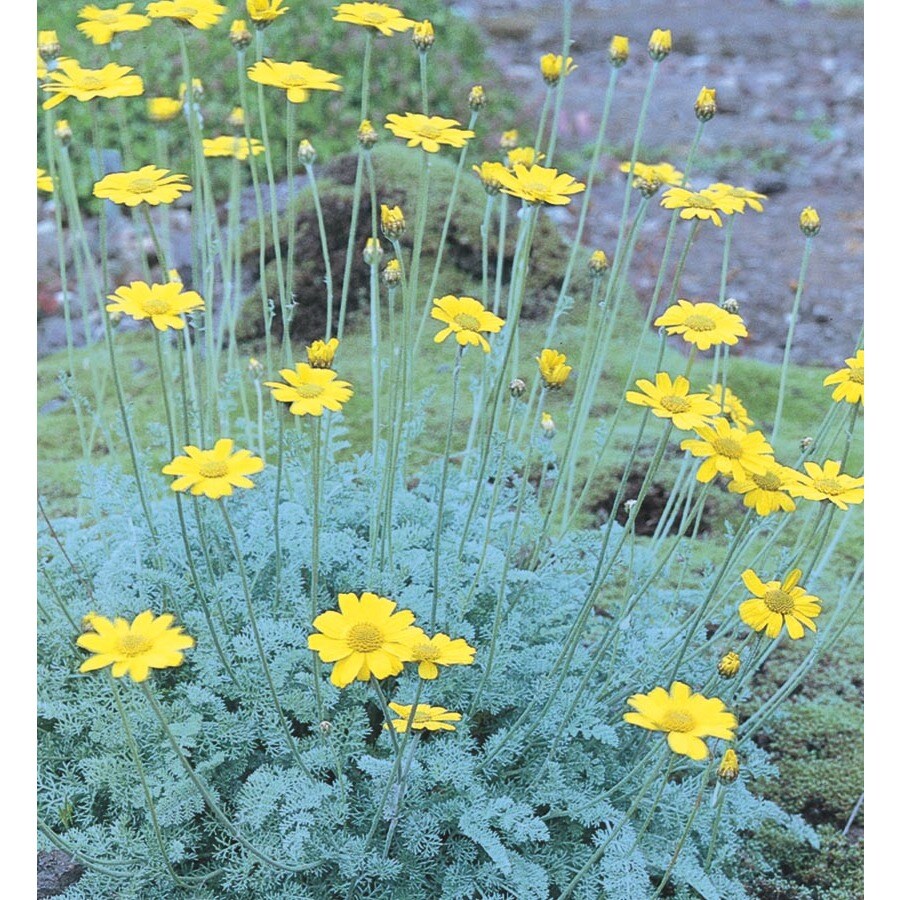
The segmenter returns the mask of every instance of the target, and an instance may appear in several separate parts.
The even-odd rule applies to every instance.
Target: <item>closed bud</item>
[[[234,20],[230,26],[229,35],[229,39],[235,49],[242,50],[249,46],[252,41],[252,34],[248,29],[244,20]]]
[[[555,436],[556,432],[556,427],[551,415],[547,412],[543,412],[542,415],[540,426],[543,432],[544,437],[549,440]]]
[[[623,505],[626,515],[630,517],[633,511],[637,505],[637,499],[627,499]]]
[[[814,442],[814,438],[810,436],[806,436],[800,440],[800,445],[801,451],[805,452],[813,446]]]
[[[509,390],[512,397],[519,398],[524,395],[526,388],[526,384],[524,380],[520,378],[514,378],[510,383]]]
[[[331,369],[339,343],[338,338],[332,338],[326,342],[322,340],[317,340],[306,347],[308,364],[314,368]]]
[[[202,82],[200,78],[192,78],[192,88],[191,92],[193,100],[198,100],[204,95],[204,90]],[[182,82],[179,88],[179,96],[182,101],[184,100],[187,90],[186,83]]]
[[[627,36],[615,35],[611,40],[608,53],[610,62],[613,67],[618,68],[624,66],[628,59],[630,50],[629,43],[629,39]]]
[[[248,361],[248,370],[251,376],[255,380],[259,380],[263,373],[263,367],[259,360],[254,357],[250,357]]]
[[[55,125],[55,134],[57,138],[62,144],[67,146],[71,141],[73,135],[67,119],[59,119]]]
[[[435,34],[433,26],[430,20],[426,19],[416,23],[413,28],[412,39],[415,46],[422,53],[426,53],[434,43],[435,39]]]
[[[672,46],[671,30],[656,29],[651,34],[648,44],[648,51],[650,58],[656,61],[661,61],[671,52]]]
[[[717,665],[717,670],[720,676],[726,679],[734,678],[739,672],[741,665],[740,657],[735,651],[730,651],[723,656],[719,661]]]
[[[713,118],[717,112],[716,97],[716,90],[708,88],[704,86],[700,91],[695,102],[694,107],[696,117],[702,122],[707,122]]]
[[[736,780],[739,774],[740,765],[738,757],[735,751],[731,747],[724,753],[717,771],[718,778],[722,783],[729,784]]]
[[[519,139],[519,135],[517,129],[512,129],[502,133],[500,141],[500,148],[508,151],[517,147]]]
[[[596,250],[592,254],[589,261],[588,266],[591,276],[598,279],[603,277],[610,267],[608,259],[604,251],[600,250]]]
[[[486,96],[483,86],[479,85],[475,85],[471,89],[468,96],[468,105],[472,111],[480,111],[486,104]]]
[[[331,722],[327,720],[324,720],[319,723],[319,728],[322,734],[329,734],[333,727]]]
[[[170,268],[167,272],[167,279],[169,283],[177,283],[181,284],[183,281],[177,268]]]
[[[56,59],[60,55],[61,49],[58,37],[55,30],[38,31],[38,52],[42,59],[46,62]]]
[[[366,149],[370,149],[378,140],[378,135],[370,120],[366,119],[361,122],[357,132],[357,138],[359,143]]]
[[[807,207],[802,210],[799,218],[800,228],[803,234],[808,237],[816,236],[819,233],[821,225],[819,216],[816,210],[811,207]]]
[[[315,149],[309,140],[304,139],[299,142],[297,154],[300,164],[307,167],[313,164],[317,158],[317,154]]]
[[[561,55],[549,53],[542,56],[540,60],[540,70],[545,83],[549,86],[554,86],[559,83],[560,78],[569,75],[577,66],[573,65],[572,57],[566,57],[564,62]]]
[[[401,208],[399,206],[389,207],[385,204],[381,204],[380,222],[382,231],[389,240],[395,240],[402,236],[405,232],[406,228],[405,218]]]
[[[559,390],[566,382],[572,370],[571,366],[566,364],[566,355],[546,347],[536,359],[540,373],[546,388],[552,390]]]
[[[722,308],[728,312],[734,314],[738,314],[739,310],[739,305],[738,301],[734,298],[726,298],[722,304]]]
[[[243,108],[239,106],[232,109],[227,118],[226,122],[229,127],[236,131],[243,130],[245,123],[245,116]]]
[[[363,253],[363,258],[367,265],[377,265],[380,261],[383,255],[383,250],[379,240],[370,237],[367,240]]]
[[[384,268],[382,272],[382,278],[385,284],[389,288],[395,288],[400,284],[402,276],[402,272],[399,260],[395,258],[389,261]]]

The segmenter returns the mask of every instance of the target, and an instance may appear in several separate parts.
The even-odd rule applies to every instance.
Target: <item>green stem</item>
[[[326,324],[325,337],[326,343],[332,336],[334,293],[330,253],[327,241],[327,235],[319,193],[313,165],[309,163],[306,168],[317,218],[317,222],[322,249],[325,271],[326,299]]]

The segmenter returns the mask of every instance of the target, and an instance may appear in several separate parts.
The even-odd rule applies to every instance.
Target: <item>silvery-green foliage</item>
[[[461,555],[460,540],[473,493],[473,480],[452,470],[446,500],[438,627],[478,648],[474,665],[442,669],[439,679],[423,683],[421,701],[464,713],[456,731],[415,736],[406,746],[405,777],[383,799],[395,758],[372,687],[358,682],[339,692],[322,667],[319,717],[310,650],[311,483],[307,442],[288,430],[283,490],[277,502],[274,465],[255,477],[257,487],[226,500],[238,536],[268,661],[305,773],[290,752],[261,669],[228,531],[215,501],[182,497],[189,545],[216,632],[237,678],[232,681],[214,649],[208,622],[189,571],[174,497],[160,480],[152,506],[157,543],[137,510],[132,479],[98,468],[86,483],[87,516],[53,523],[75,572],[46,528],[40,533],[41,602],[51,619],[39,627],[39,814],[66,850],[85,859],[86,873],[61,895],[65,900],[108,898],[292,898],[540,898],[556,896],[602,845],[606,847],[573,891],[580,900],[650,898],[701,796],[669,880],[680,896],[741,898],[742,833],[772,819],[807,840],[812,831],[748,789],[748,781],[772,770],[761,749],[742,745],[742,777],[716,789],[703,764],[670,754],[662,737],[622,722],[626,697],[672,680],[663,646],[703,599],[706,583],[691,583],[674,598],[666,582],[649,589],[614,634],[609,618],[655,563],[642,544],[615,561],[562,677],[557,662],[593,583],[603,531],[569,535],[541,551],[536,567],[528,566],[543,518],[529,489],[514,545],[509,541],[523,458],[511,449],[501,471],[497,455]],[[429,630],[438,468],[425,472],[416,488],[396,491],[391,564],[370,570],[369,526],[372,497],[379,488],[369,457],[337,462],[326,465],[322,503],[318,611],[335,607],[338,592],[373,590],[416,612],[417,623]],[[193,886],[177,889],[166,867],[107,672],[77,673],[84,657],[63,606],[76,624],[89,609],[110,617],[171,609],[197,642],[180,668],[153,672],[150,682],[177,744],[246,843],[297,872],[280,871],[263,863],[219,824],[179,761],[141,689],[125,678],[117,685],[153,800],[167,863]],[[413,665],[383,685],[390,700],[412,704],[419,682]],[[712,647],[690,660],[678,676],[698,687],[708,679],[717,659]],[[626,821],[626,814],[655,765],[671,762],[668,780],[654,779]],[[276,501],[280,518],[281,582],[276,596],[273,527]],[[499,491],[481,576],[474,588],[493,490]],[[482,684],[496,620],[497,641],[489,678]],[[512,559],[499,612],[500,574],[509,553]],[[616,547],[622,528],[612,522],[611,545]],[[718,838],[706,863],[714,827]],[[724,747],[710,740],[716,759]]]

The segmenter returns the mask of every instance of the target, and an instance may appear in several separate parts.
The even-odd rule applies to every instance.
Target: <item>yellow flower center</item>
[[[673,710],[666,713],[661,722],[662,729],[669,732],[677,732],[684,733],[692,731],[695,727],[695,722],[693,717],[688,712],[681,710]]]
[[[176,10],[175,15],[185,19],[193,17],[197,14],[197,9],[190,6],[179,6]]]
[[[162,298],[151,296],[142,302],[142,306],[145,312],[152,316],[165,314],[169,312],[171,308],[169,302]]]
[[[388,14],[381,10],[370,10],[363,13],[362,17],[366,23],[375,25],[384,23],[388,18]]]
[[[418,724],[426,722],[430,720],[430,712],[426,711],[421,708],[417,708],[413,719],[414,723]]]
[[[149,178],[137,178],[129,183],[128,190],[134,193],[142,194],[151,192],[159,186],[156,180]]]
[[[144,635],[130,633],[121,638],[120,643],[120,649],[123,654],[128,657],[134,657],[146,652],[151,646],[151,641]]]
[[[743,454],[743,448],[737,440],[726,437],[724,438],[718,438],[712,441],[711,444],[716,454],[733,459],[740,459]]]
[[[105,86],[105,80],[97,75],[84,75],[81,80],[80,87],[84,89],[95,89]]]
[[[413,653],[416,659],[422,661],[436,661],[440,655],[440,650],[429,642],[423,642],[413,647]]]
[[[200,475],[205,478],[220,478],[226,475],[228,471],[228,466],[226,462],[213,460],[200,464],[198,471]]]
[[[322,394],[324,389],[321,385],[308,383],[303,383],[295,388],[300,398],[305,399],[313,399],[318,397]]]
[[[778,475],[773,472],[766,472],[762,474],[749,473],[752,480],[760,489],[770,491],[778,491],[781,487],[781,480]]]
[[[687,205],[690,207],[710,210],[714,210],[718,208],[718,204],[715,200],[700,196],[692,195]]]
[[[480,324],[478,318],[473,315],[464,313],[458,313],[453,317],[455,322],[461,329],[469,331],[479,331]]]
[[[384,642],[384,637],[380,629],[373,624],[364,622],[352,626],[346,637],[346,642],[351,649],[356,652],[367,653],[380,649]]]
[[[823,478],[814,480],[813,485],[815,489],[822,493],[830,496],[834,496],[843,493],[844,489],[837,479],[833,478]]]
[[[795,604],[793,598],[786,592],[779,589],[767,591],[763,599],[766,606],[771,612],[785,615],[793,612]]]
[[[438,140],[442,135],[442,130],[434,126],[426,124],[419,129],[419,134],[423,137],[430,140]]]
[[[862,385],[864,384],[864,369],[862,368],[849,369],[848,380],[854,383]]]
[[[660,398],[660,405],[669,412],[676,413],[682,413],[691,410],[691,403],[687,398],[682,396],[671,395]]]
[[[118,20],[118,13],[114,10],[102,12],[98,18],[99,22],[110,25],[115,24]]]
[[[691,330],[703,332],[715,330],[717,324],[711,317],[701,314],[694,313],[685,318],[684,324]]]
[[[305,87],[308,83],[308,79],[303,73],[287,73],[283,75],[282,80],[283,85],[287,87]]]

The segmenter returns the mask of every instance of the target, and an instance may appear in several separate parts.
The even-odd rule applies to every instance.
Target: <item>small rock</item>
[[[37,855],[37,899],[41,900],[59,895],[67,888],[78,881],[84,872],[84,868],[68,854],[61,850],[39,851]]]

